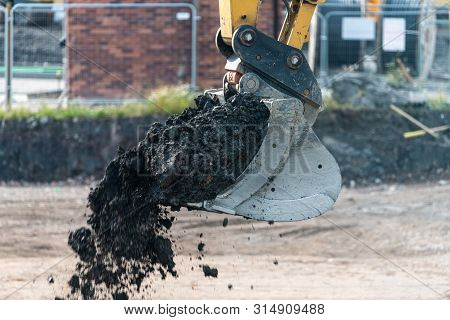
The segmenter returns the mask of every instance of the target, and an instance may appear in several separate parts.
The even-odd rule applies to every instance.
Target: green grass
[[[441,93],[432,98],[427,101],[430,108],[437,110],[446,111],[450,111],[450,107],[449,98],[447,93]]]
[[[450,112],[450,107],[449,98],[448,93],[442,92],[427,100],[426,103],[429,109]],[[343,104],[338,102],[330,95],[324,95],[324,99],[323,97],[325,107],[325,111],[351,109],[357,109],[356,107],[348,103]]]
[[[386,72],[385,79],[388,84],[393,85],[400,85],[406,83],[404,76],[401,71],[400,69],[395,62],[396,61],[393,61],[386,64]]]
[[[196,97],[196,93],[190,91],[183,85],[178,87],[168,87],[160,88],[151,92],[147,101],[126,104],[122,106],[95,106],[69,105],[68,107],[59,109],[44,105],[33,111],[28,108],[24,107],[13,108],[12,110],[0,110],[0,120],[38,118],[42,118],[46,117],[60,120],[64,119],[77,118],[91,119],[96,118],[134,117],[157,114],[163,115],[178,114],[188,107],[194,105],[193,99]]]
[[[325,95],[323,99],[325,108],[325,112],[327,110],[334,110],[351,109],[355,109],[355,107],[348,103],[344,103],[344,104],[337,102],[332,96],[328,95]]]
[[[153,112],[151,113],[170,114],[178,114],[188,107],[194,105],[193,99],[199,94],[191,91],[187,87],[183,86],[178,86],[176,87],[162,87],[158,89],[151,92],[149,96],[149,102],[145,104],[148,107],[152,108]]]

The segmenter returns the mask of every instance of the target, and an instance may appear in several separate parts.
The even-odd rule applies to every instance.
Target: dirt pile
[[[404,139],[403,134],[409,131],[418,130],[416,126],[392,111],[382,110],[335,110],[331,112],[325,112],[319,116],[314,126],[317,134],[323,143],[336,159],[340,167],[345,185],[352,185],[352,181],[360,185],[384,182],[402,183],[407,182],[416,182],[424,180],[433,180],[450,179],[450,148],[446,141],[450,136],[449,132],[441,132],[441,137],[437,139],[429,135],[411,139]],[[418,110],[410,113],[418,120],[430,127],[437,127],[450,122],[450,114],[446,112],[432,112],[425,110]]]
[[[89,228],[81,228],[70,233],[68,243],[80,258],[75,273],[69,281],[71,292],[68,298],[80,298],[87,299],[104,298],[125,299],[141,291],[143,283],[151,275],[159,271],[163,279],[169,274],[176,277],[172,239],[168,232],[173,221],[162,206],[179,206],[214,198],[221,191],[230,186],[242,172],[257,152],[266,133],[269,111],[263,103],[250,95],[237,95],[223,105],[205,96],[200,96],[195,100],[197,107],[188,109],[178,116],[169,117],[165,125],[158,123],[152,125],[145,138],[138,146],[127,151],[119,150],[119,154],[108,166],[101,182],[89,194],[89,206],[92,212],[87,220]]]
[[[325,86],[330,88],[332,93],[332,97],[338,104],[360,109],[387,109],[393,104],[401,107],[414,108],[423,108],[427,107],[427,97],[414,86],[407,83],[395,84],[387,82],[385,77],[377,74],[354,72],[350,73],[339,74],[334,77],[330,78]]]

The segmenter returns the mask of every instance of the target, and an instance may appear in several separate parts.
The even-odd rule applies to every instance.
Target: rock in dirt
[[[157,272],[164,280],[168,274],[176,276],[172,239],[168,232],[173,222],[164,206],[184,206],[188,203],[211,199],[235,182],[257,152],[266,133],[269,111],[266,106],[255,97],[248,95],[236,95],[222,105],[218,101],[201,95],[195,100],[197,107],[187,109],[180,115],[170,117],[165,124],[156,123],[151,126],[144,140],[128,151],[119,150],[119,154],[107,167],[103,179],[90,193],[88,199],[91,212],[88,218],[88,228],[84,227],[70,233],[68,243],[80,259],[74,274],[69,283],[72,292],[68,298],[98,299],[103,298],[126,299],[141,292],[144,281]],[[205,276],[217,277],[218,269],[203,265]],[[149,289],[147,283],[143,289]]]

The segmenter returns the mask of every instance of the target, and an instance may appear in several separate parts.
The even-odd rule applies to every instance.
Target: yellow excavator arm
[[[278,39],[269,36],[256,28],[261,0],[219,0],[220,8],[220,28],[216,36],[216,45],[220,52],[226,59],[223,87],[215,90],[208,90],[206,94],[222,102],[229,101],[239,94],[250,94],[261,99],[269,109],[270,116],[266,135],[259,150],[248,166],[232,186],[225,190],[214,199],[190,205],[209,211],[243,216],[249,218],[268,221],[294,221],[303,220],[318,216],[329,210],[335,202],[341,189],[341,177],[338,165],[333,157],[315,135],[312,127],[319,113],[323,108],[322,93],[318,82],[313,73],[301,48],[309,39],[309,27],[317,5],[325,0],[283,0],[288,13]]]
[[[219,0],[220,23],[220,27],[223,39],[226,44],[231,45],[232,37],[234,33],[239,27],[243,25],[247,25],[256,26],[258,13],[259,12],[260,0]]]
[[[305,42],[309,41],[309,27],[317,5],[325,2],[327,0],[292,0],[294,1],[283,0],[286,6],[287,15],[280,33],[278,41],[301,50]],[[231,45],[232,37],[235,31],[242,25],[248,25],[256,27],[259,9],[261,0],[219,0],[220,16],[220,25],[222,38],[226,44]]]

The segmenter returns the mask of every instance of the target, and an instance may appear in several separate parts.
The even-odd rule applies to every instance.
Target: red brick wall
[[[179,21],[175,19],[176,12],[190,10],[161,8],[143,9],[92,9],[78,8],[69,10],[67,14],[68,78],[69,97],[73,98],[96,99],[118,99],[138,97],[147,94],[150,89],[160,86],[186,83],[190,82],[191,36],[191,21]],[[220,87],[223,77],[225,60],[218,52],[214,45],[215,34],[219,26],[218,0],[199,0],[194,2],[198,5],[200,19],[198,23],[198,84],[201,88]],[[261,9],[258,27],[269,35],[273,35],[273,1],[266,0]],[[112,2],[103,0],[76,0],[77,3],[86,2]],[[140,2],[184,2],[179,0],[168,0],[156,1],[148,0]],[[134,2],[132,1],[115,1],[119,2]]]

